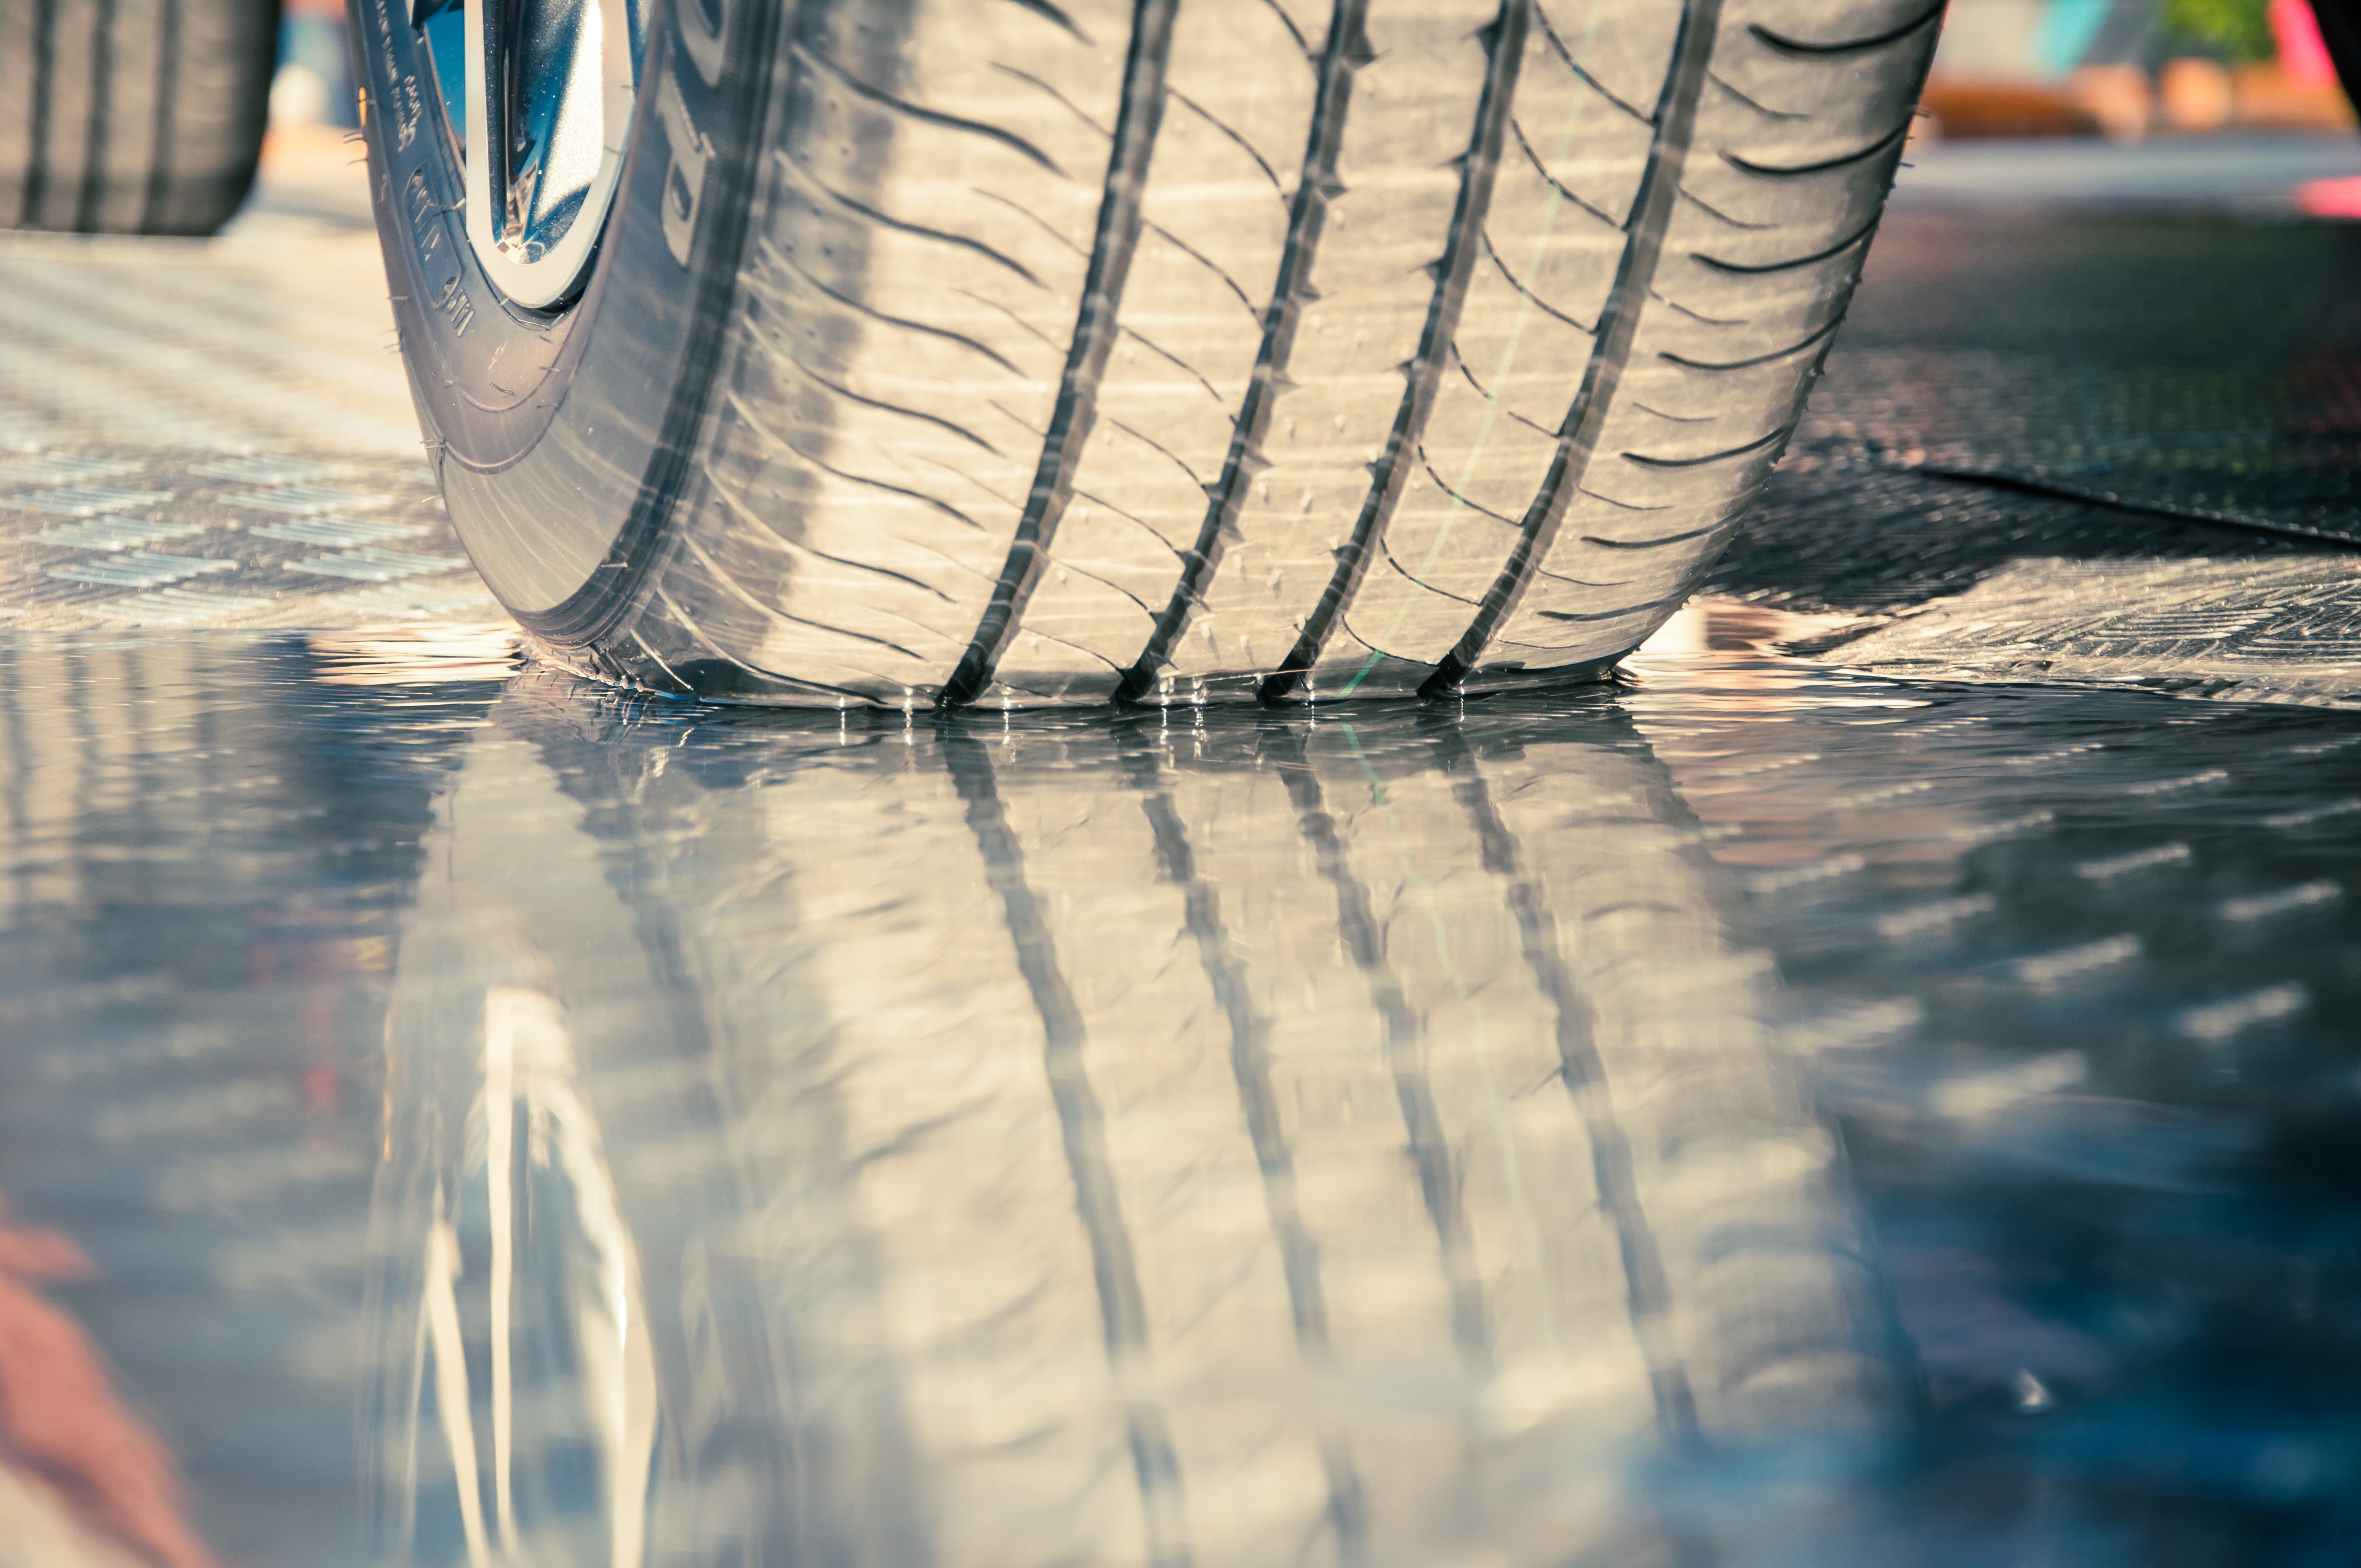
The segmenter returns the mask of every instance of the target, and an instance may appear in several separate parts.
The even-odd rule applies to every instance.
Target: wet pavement
[[[152,1429],[186,1478],[179,1501],[114,1458],[51,1458],[45,1474],[85,1531],[166,1563],[159,1508],[229,1563],[494,1562],[2339,1563],[2361,1539],[2360,1054],[2361,666],[2348,461],[2361,236],[2185,178],[2189,201],[2068,205],[1979,185],[1978,148],[1897,204],[1796,451],[1706,597],[1608,685],[1441,707],[931,718],[719,710],[626,697],[530,666],[465,575],[352,313],[260,344],[290,377],[332,373],[343,425],[306,425],[260,369],[115,406],[75,381],[74,321],[127,330],[29,242],[0,254],[15,291],[0,400],[0,1179],[9,1223],[71,1239],[82,1276],[0,1230],[0,1324],[63,1323],[113,1370],[88,1409]],[[357,232],[325,176],[215,249],[104,262],[218,299],[352,276]],[[38,1514],[0,1471],[0,1532]]]

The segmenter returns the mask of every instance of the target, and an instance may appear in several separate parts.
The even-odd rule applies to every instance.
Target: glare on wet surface
[[[0,1179],[16,1221],[69,1234],[96,1275],[52,1287],[189,1475],[188,1519],[221,1559],[261,1564],[500,1561],[1115,1563],[2313,1562],[2351,1538],[2357,1274],[2349,1174],[2361,738],[2348,716],[2114,693],[1896,684],[1761,652],[1769,618],[1724,605],[1687,652],[1654,651],[1619,685],[1457,706],[1053,717],[785,716],[631,701],[513,663],[504,634],[22,633],[6,644],[0,754]]]

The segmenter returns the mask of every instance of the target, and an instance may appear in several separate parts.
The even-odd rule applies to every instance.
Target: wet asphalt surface
[[[2257,142],[2195,168],[2144,148],[2134,178],[1960,148],[1898,200],[1795,451],[1702,599],[1609,685],[1445,707],[958,719],[749,714],[625,698],[531,666],[465,571],[416,458],[346,186],[291,181],[216,248],[0,245],[0,1180],[12,1221],[71,1235],[94,1273],[49,1286],[186,1475],[185,1518],[225,1563],[610,1561],[620,1540],[661,1561],[2343,1563],[2361,1551],[2361,1182],[2352,1130],[2361,1113],[2361,576],[2356,570],[2361,231],[2300,222],[2254,194],[2280,150]]]

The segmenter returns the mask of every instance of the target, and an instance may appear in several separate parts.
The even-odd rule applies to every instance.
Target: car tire
[[[501,300],[465,243],[457,145],[431,126],[422,42],[391,8],[361,11],[372,164],[402,343],[454,523],[489,585],[555,663],[652,690],[757,702],[898,707],[1313,698],[1455,691],[1598,674],[1642,641],[1693,590],[1780,456],[1846,308],[1894,175],[1939,26],[1929,0],[898,0],[893,4],[694,0],[651,25],[630,148],[598,256],[578,296],[542,311]]]
[[[258,161],[278,48],[278,0],[0,0],[0,226],[87,233],[202,236],[217,230],[246,199]]]

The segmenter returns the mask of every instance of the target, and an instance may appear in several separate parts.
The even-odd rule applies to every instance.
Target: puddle
[[[113,1370],[54,1411],[130,1435],[0,1488],[6,1509],[162,1561],[170,1527],[225,1562],[1597,1563],[2319,1563],[2346,1550],[2361,1445],[2361,1283],[2350,1132],[2361,1090],[2350,1020],[2361,997],[2361,730],[2340,714],[2095,691],[1896,684],[1775,654],[1828,627],[1726,609],[1677,623],[1617,685],[1443,707],[926,718],[723,711],[630,700],[517,663],[501,628],[294,635],[115,632],[0,640],[0,1182],[9,1218],[88,1256],[87,1277],[0,1257],[0,1314],[45,1313]],[[178,1501],[125,1478],[145,1427],[186,1478]]]

